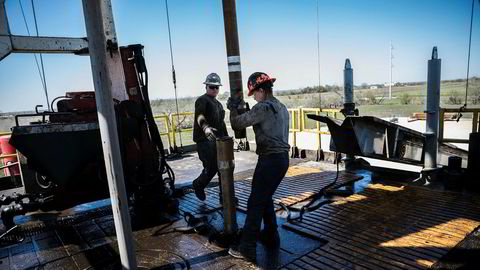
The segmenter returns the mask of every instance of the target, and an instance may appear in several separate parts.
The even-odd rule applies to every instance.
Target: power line
[[[319,96],[319,106],[321,110],[322,101],[321,96],[321,86],[320,67],[320,55],[319,36],[319,7],[318,0],[317,1],[316,19],[317,25],[317,56],[318,74],[318,78]]]

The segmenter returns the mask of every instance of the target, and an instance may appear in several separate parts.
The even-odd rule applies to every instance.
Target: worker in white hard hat
[[[218,172],[216,145],[216,137],[228,136],[224,120],[225,112],[221,103],[216,98],[222,85],[219,75],[215,73],[211,73],[206,78],[204,83],[206,92],[195,101],[195,117],[193,133],[193,141],[196,142],[198,155],[203,165],[203,169],[200,175],[192,183],[193,188],[198,199],[203,201],[207,198],[204,190],[211,180]],[[220,204],[223,196],[220,194]],[[220,193],[221,193],[221,184],[220,187]]]

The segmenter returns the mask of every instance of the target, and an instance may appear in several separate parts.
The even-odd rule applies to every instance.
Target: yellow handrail
[[[289,130],[293,136],[293,144],[296,145],[296,132],[303,132],[316,133],[318,137],[319,146],[320,144],[321,134],[329,134],[331,132],[321,131],[321,127],[325,125],[317,120],[315,128],[307,128],[305,116],[306,118],[307,113],[312,113],[318,115],[324,115],[336,117],[340,110],[338,109],[306,108],[292,108],[288,110],[290,116],[290,121],[291,121]],[[186,133],[193,132],[193,127],[185,128],[179,128],[177,119],[177,115],[180,117],[187,117],[195,114],[192,112],[182,112],[178,113],[154,115],[155,121],[163,123],[158,124],[160,136],[167,136],[168,148],[176,144],[176,134],[182,135],[182,133]],[[0,132],[0,135],[8,135],[12,132]],[[478,110],[474,114],[478,117]],[[4,158],[6,156],[0,156],[0,158]],[[475,125],[477,125],[478,121],[476,120]]]
[[[438,138],[439,142],[452,143],[469,143],[469,139],[444,138],[444,123],[445,113],[458,113],[460,109],[456,108],[440,108],[439,117],[440,118],[439,125],[439,129]],[[462,113],[473,113],[472,122],[472,132],[480,132],[480,129],[478,123],[479,122],[480,108],[466,108],[461,110]]]
[[[178,128],[177,118],[177,114],[179,118],[180,116],[185,117],[190,116],[194,114],[193,112],[181,112],[179,113],[173,113],[169,115],[165,114],[160,115],[156,115],[155,114],[154,119],[159,119],[163,122],[166,132],[161,132],[160,135],[167,135],[168,145],[169,149],[172,145],[176,145],[176,134],[178,133],[180,137],[182,133],[188,132],[192,132],[194,128]],[[179,121],[182,122],[184,121]]]
[[[306,120],[305,118],[307,113],[313,113],[317,115],[324,114],[328,116],[333,116],[335,119],[340,111],[339,109],[333,109],[311,108],[297,108],[293,109],[287,109],[291,115],[291,126],[289,130],[293,136],[293,147],[296,147],[297,132],[302,132],[317,133],[317,138],[319,149],[321,146],[321,134],[329,135],[331,132],[321,131],[321,127],[325,125],[318,121],[316,121],[316,128],[306,128]]]

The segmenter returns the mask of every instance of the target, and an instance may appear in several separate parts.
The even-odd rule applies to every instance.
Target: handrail
[[[321,131],[321,128],[324,124],[317,121],[315,128],[308,128],[306,125],[306,113],[313,113],[318,115],[323,114],[336,118],[340,111],[339,109],[323,108],[292,108],[288,110],[290,117],[290,125],[289,132],[291,132],[293,136],[293,145],[296,146],[296,140],[297,132],[317,133],[319,145],[320,145],[321,134],[328,135],[331,133],[327,131]],[[176,134],[188,133],[193,131],[193,128],[178,128],[177,113],[173,113],[169,114],[162,114],[154,115],[154,119],[158,122],[164,122],[158,125],[159,129],[164,131],[159,132],[161,136],[167,136],[168,148],[169,150],[172,145],[176,145]],[[179,112],[178,116],[183,116],[185,117],[194,115],[194,112]],[[12,132],[0,132],[0,135],[8,135]],[[7,156],[0,155],[0,159],[7,157]]]
[[[316,133],[317,135],[318,148],[321,149],[321,136],[322,134],[326,135],[330,135],[330,132],[326,131],[321,131],[321,127],[326,124],[321,123],[317,120],[315,124],[317,126],[314,128],[306,128],[306,120],[305,118],[307,113],[313,113],[319,116],[322,112],[328,116],[330,115],[337,119],[337,114],[340,113],[340,109],[333,109],[311,108],[296,108],[287,110],[291,113],[291,127],[289,130],[293,136],[293,147],[296,147],[297,132],[301,132]]]
[[[439,113],[439,126],[438,141],[441,143],[464,143],[468,144],[469,143],[469,139],[446,138],[444,138],[444,123],[445,113],[458,113],[460,109],[456,108],[440,108]],[[480,108],[466,108],[461,110],[462,113],[473,113],[472,122],[472,132],[480,132],[479,125],[478,126],[480,112]]]
[[[164,123],[164,127],[166,130],[166,132],[161,132],[160,135],[167,135],[168,145],[168,149],[170,149],[172,145],[176,145],[176,133],[178,133],[180,137],[182,133],[188,132],[192,132],[194,128],[182,128],[178,129],[177,117],[175,116],[189,116],[195,114],[192,112],[181,112],[179,113],[173,113],[169,115],[165,114],[160,115],[156,115],[155,114],[154,119],[162,119]]]
[[[0,153],[0,160],[3,160],[5,158],[16,156],[16,154],[11,154],[5,155]],[[0,132],[0,136],[9,135],[11,135],[11,132]]]

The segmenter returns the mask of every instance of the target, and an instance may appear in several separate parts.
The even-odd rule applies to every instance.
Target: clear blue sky
[[[469,26],[472,0],[375,0],[371,1],[345,0],[341,1],[319,0],[320,56],[321,84],[343,84],[343,67],[345,58],[350,58],[354,71],[354,81],[357,86],[363,83],[383,83],[389,81],[389,45],[392,40],[394,57],[393,81],[426,81],[427,63],[433,46],[438,46],[439,56],[442,60],[442,79],[466,78]],[[282,90],[318,85],[317,48],[316,0],[237,0],[237,11],[243,78],[245,83],[248,75],[255,71],[263,71],[277,78],[275,89]],[[204,93],[203,81],[208,73],[217,72],[225,83],[221,93],[229,89],[222,7],[221,0],[169,0],[169,8],[177,82],[179,96],[197,96]],[[146,59],[150,77],[150,98],[174,98],[165,7],[164,0],[138,1],[112,0],[115,21],[118,39],[121,45],[140,43],[145,45]],[[41,83],[32,54],[12,54],[0,62],[0,112],[32,110],[36,104],[46,104]],[[86,37],[81,0],[34,0],[40,36]],[[67,91],[93,90],[89,57],[69,55],[44,55],[46,76],[50,99],[62,95]],[[470,75],[480,76],[480,5],[478,0],[475,4]],[[5,0],[12,35],[27,35],[18,0]],[[31,34],[34,30],[32,9],[29,0],[21,0],[25,10]]]

